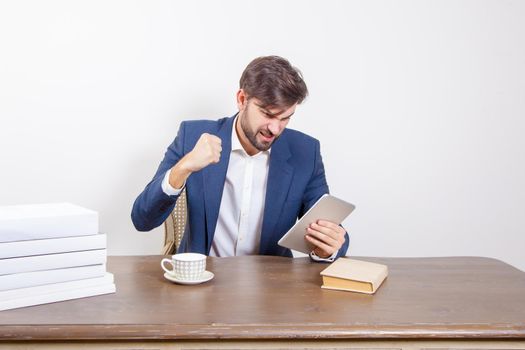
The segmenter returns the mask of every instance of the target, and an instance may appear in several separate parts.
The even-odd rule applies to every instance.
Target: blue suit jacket
[[[174,142],[169,146],[161,163],[153,179],[135,201],[132,212],[132,219],[135,226],[139,231],[148,231],[161,225],[173,210],[177,196],[166,195],[161,188],[161,183],[166,172],[172,167],[186,154],[192,150],[202,133],[214,134],[222,139],[222,151],[219,163],[210,165],[201,170],[190,175],[186,182],[188,213],[188,227],[178,252],[197,252],[208,255],[211,247],[218,217],[222,194],[231,151],[231,135],[234,117],[212,121],[190,121],[182,122]],[[278,245],[278,241],[311,206],[324,194],[329,192],[325,177],[324,167],[321,159],[319,142],[312,137],[291,129],[285,129],[281,135],[272,145],[259,253],[265,255],[292,256],[291,251]],[[350,240],[346,234],[345,243],[339,251],[338,256],[345,254]]]

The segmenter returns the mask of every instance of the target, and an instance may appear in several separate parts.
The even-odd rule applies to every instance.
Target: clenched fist
[[[206,133],[203,133],[197,142],[192,151],[188,153],[185,157],[186,166],[190,172],[194,172],[198,171],[211,164],[217,163],[219,162],[222,149],[221,143],[222,143],[221,139],[217,136]]]
[[[207,133],[203,133],[192,150],[181,159],[171,170],[169,180],[170,185],[175,188],[181,188],[188,177],[192,173],[200,170],[211,164],[218,163],[220,159],[222,148],[221,144],[222,142],[219,137]]]

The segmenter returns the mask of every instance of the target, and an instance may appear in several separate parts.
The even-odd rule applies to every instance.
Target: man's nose
[[[279,135],[282,129],[281,121],[277,119],[272,119],[274,120],[271,120],[268,126],[268,128],[273,135]]]

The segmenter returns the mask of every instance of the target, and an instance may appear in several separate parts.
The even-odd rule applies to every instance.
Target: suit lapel
[[[212,164],[203,169],[204,193],[204,197],[206,217],[206,254],[209,254],[218,217],[220,206],[231,150],[231,135],[233,123],[235,116],[226,120],[220,127],[216,135],[222,140],[222,150],[220,160],[217,164]]]
[[[287,162],[291,155],[285,134],[274,143],[271,150],[269,170],[266,193],[263,222],[260,242],[259,253],[264,255],[269,253],[269,248],[273,232],[278,220],[288,193],[293,175],[293,167]]]

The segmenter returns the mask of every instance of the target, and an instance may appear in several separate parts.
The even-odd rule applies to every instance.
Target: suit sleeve
[[[329,193],[329,188],[326,181],[324,166],[322,160],[319,141],[315,140],[315,150],[314,169],[305,191],[303,198],[303,209],[300,214],[301,217],[309,210],[322,195]],[[345,235],[345,242],[339,250],[336,257],[337,258],[346,254],[349,244],[349,236],[347,232]]]
[[[149,231],[161,225],[173,210],[178,195],[171,196],[166,194],[162,188],[162,182],[165,175],[185,154],[184,149],[185,122],[182,122],[176,137],[165,153],[164,158],[160,164],[153,178],[134,202],[131,215],[132,221],[136,229],[140,231]]]

